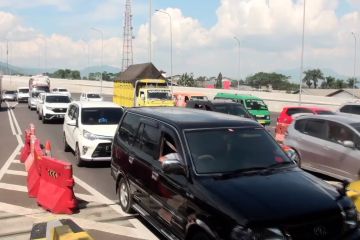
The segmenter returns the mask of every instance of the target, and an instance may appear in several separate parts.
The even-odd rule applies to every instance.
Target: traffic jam
[[[110,172],[121,209],[126,213],[139,215],[166,239],[212,240],[217,239],[244,240],[275,240],[360,239],[360,231],[358,225],[358,212],[360,208],[359,166],[360,154],[360,102],[350,102],[343,105],[336,111],[314,106],[285,106],[277,119],[270,119],[271,114],[264,100],[255,96],[238,93],[219,92],[212,98],[200,92],[175,92],[158,69],[151,63],[130,65],[114,83],[113,102],[105,101],[101,95],[95,92],[82,92],[79,100],[74,100],[71,93],[65,88],[55,88],[51,90],[49,78],[41,75],[30,77],[28,88],[23,87],[13,91],[7,90],[2,92],[2,101],[25,101],[29,109],[35,112],[43,125],[56,120],[63,120],[63,151],[73,152],[77,166],[86,168],[90,162],[110,162]],[[276,121],[275,132],[269,130],[272,121]]]

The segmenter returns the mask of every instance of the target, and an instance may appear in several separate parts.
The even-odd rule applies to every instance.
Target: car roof
[[[23,89],[29,89],[29,87],[19,87],[17,88],[18,90]]]
[[[127,112],[135,113],[143,115],[160,120],[176,127],[179,129],[193,129],[206,128],[229,127],[242,127],[246,126],[253,127],[261,127],[261,125],[255,121],[240,117],[211,111],[200,111],[197,109],[188,108],[172,107],[141,107],[139,108],[129,108]]]
[[[75,103],[81,107],[82,108],[122,108],[122,107],[112,102],[108,101],[95,102],[95,101],[76,101],[72,103]]]
[[[44,92],[46,96],[68,96],[63,94],[57,93],[46,93]],[[41,93],[40,92],[40,94],[41,94]]]
[[[358,101],[354,102],[350,102],[344,103],[341,107],[345,106],[346,105],[360,105],[360,102]]]
[[[283,110],[290,109],[308,109],[314,111],[324,110],[325,111],[331,111],[330,109],[326,108],[324,108],[316,106],[287,106],[283,108]]]
[[[172,94],[174,95],[178,95],[193,96],[206,96],[206,94],[198,92],[176,92]]]
[[[334,115],[319,115],[303,116],[296,119],[296,120],[305,119],[318,119],[329,120],[338,122],[346,124],[349,124],[360,123],[360,116],[356,116],[356,115],[349,117],[349,115],[345,115],[338,114]]]
[[[258,97],[251,95],[240,94],[234,93],[217,93],[215,97],[223,97],[239,99],[252,99],[263,100]]]

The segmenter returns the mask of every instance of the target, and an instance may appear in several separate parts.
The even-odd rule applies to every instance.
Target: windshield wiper
[[[289,161],[285,161],[283,162],[279,162],[272,164],[268,165],[267,168],[267,169],[271,169],[284,166],[289,165],[294,165],[294,163]]]
[[[245,175],[257,173],[257,172],[262,171],[267,169],[267,167],[252,167],[250,168],[238,169],[236,170],[223,173],[222,173],[218,176],[223,177],[229,177],[241,175]]]

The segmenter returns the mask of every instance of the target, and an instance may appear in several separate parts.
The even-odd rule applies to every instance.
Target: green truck
[[[252,95],[248,95],[229,93],[217,93],[214,99],[229,99],[235,102],[241,103],[256,119],[260,124],[265,125],[270,125],[271,121],[270,117],[270,113],[267,106],[262,99]]]

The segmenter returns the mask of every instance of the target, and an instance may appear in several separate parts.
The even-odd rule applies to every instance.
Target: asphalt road
[[[92,164],[88,164],[87,167],[77,167],[73,153],[64,152],[62,138],[63,133],[62,128],[63,122],[51,122],[47,124],[43,124],[38,119],[36,111],[31,111],[27,108],[27,104],[16,104],[16,101],[9,104],[16,107],[13,108],[14,117],[4,106],[0,111],[0,116],[2,120],[0,123],[0,170],[4,167],[8,161],[9,156],[11,155],[18,144],[14,133],[19,134],[16,130],[16,126],[12,127],[9,123],[9,114],[12,119],[16,118],[18,125],[22,132],[27,128],[31,122],[35,125],[37,138],[44,144],[49,139],[52,146],[52,156],[58,159],[72,163],[74,176],[83,181],[108,199],[116,203],[118,200],[115,191],[115,184],[110,174],[109,163]],[[0,181],[7,181],[11,183],[20,184],[19,182],[24,182],[27,178],[5,174],[3,180],[0,172]],[[267,128],[272,134],[276,123],[277,113],[271,113],[272,124]],[[8,195],[8,198],[3,201],[11,202],[17,195],[14,193],[3,193],[0,187],[0,195]],[[29,207],[35,208],[33,202],[29,203],[27,199],[22,202],[20,200],[18,205],[23,204]],[[161,238],[158,232],[145,223],[147,227],[156,237]],[[104,233],[93,231],[92,234],[100,237],[97,239],[104,239]],[[81,186],[75,186],[75,192],[87,193]],[[105,239],[131,239],[129,238],[117,238],[118,235],[110,236]],[[12,166],[9,170],[22,170],[20,166]],[[79,94],[73,94],[73,99],[76,100],[79,98]],[[105,96],[104,99],[111,101],[111,96]],[[2,200],[0,196],[0,204]],[[120,224],[125,224],[124,221]],[[0,214],[1,216],[1,207]],[[1,239],[1,230],[0,237]],[[0,222],[1,225],[1,217]]]

